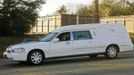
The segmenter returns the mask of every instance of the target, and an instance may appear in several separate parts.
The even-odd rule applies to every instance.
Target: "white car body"
[[[81,25],[75,25],[65,26],[57,29],[51,32],[52,33],[57,33],[55,37],[50,41],[49,42],[39,41],[35,42],[37,41],[26,43],[22,43],[14,45],[11,46],[7,48],[8,49],[4,52],[4,56],[7,56],[7,58],[10,58],[15,61],[27,61],[27,58],[30,51],[35,50],[42,50],[44,52],[45,58],[61,57],[66,56],[80,55],[84,55],[98,53],[104,53],[106,52],[106,48],[110,45],[114,44],[118,46],[120,52],[126,51],[133,50],[133,45],[129,36],[126,29],[123,24],[85,24]],[[76,31],[89,31],[92,37],[91,39],[88,39],[74,40],[73,33],[71,33]],[[69,41],[65,41],[59,42],[61,41],[55,41],[56,36],[57,36],[62,33],[64,33],[65,32],[70,32],[70,36],[71,36]],[[16,49],[16,51],[12,51],[12,50]],[[20,47],[22,50],[19,51]],[[24,48],[24,52],[23,50]],[[18,53],[17,51],[18,49]]]

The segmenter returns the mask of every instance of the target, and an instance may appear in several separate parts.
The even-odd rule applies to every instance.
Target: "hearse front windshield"
[[[49,33],[40,39],[41,42],[49,42],[59,33],[53,32],[51,32]]]

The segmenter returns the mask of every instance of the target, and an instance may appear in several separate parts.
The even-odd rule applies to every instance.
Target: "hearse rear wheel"
[[[111,58],[109,59],[116,58],[118,55],[119,50],[118,46],[110,45],[112,46],[110,46],[106,49],[105,56],[107,58]]]

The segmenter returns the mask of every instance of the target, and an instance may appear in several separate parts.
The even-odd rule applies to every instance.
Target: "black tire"
[[[30,52],[28,56],[28,60],[27,60],[29,64],[36,65],[42,64],[43,60],[44,60],[44,56],[42,52],[37,50]]]
[[[118,46],[110,45],[112,46],[107,47],[105,54],[105,57],[110,59],[115,58],[118,56],[119,49]]]
[[[96,54],[92,54],[88,56],[91,58],[97,58],[98,55]]]

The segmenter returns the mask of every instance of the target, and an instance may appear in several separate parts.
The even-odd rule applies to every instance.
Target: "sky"
[[[80,4],[87,5],[91,3],[92,3],[93,0],[46,0],[46,2],[43,6],[42,4],[42,7],[39,13],[40,16],[45,16],[45,15],[54,13],[60,6],[65,5],[73,4],[74,5]]]

